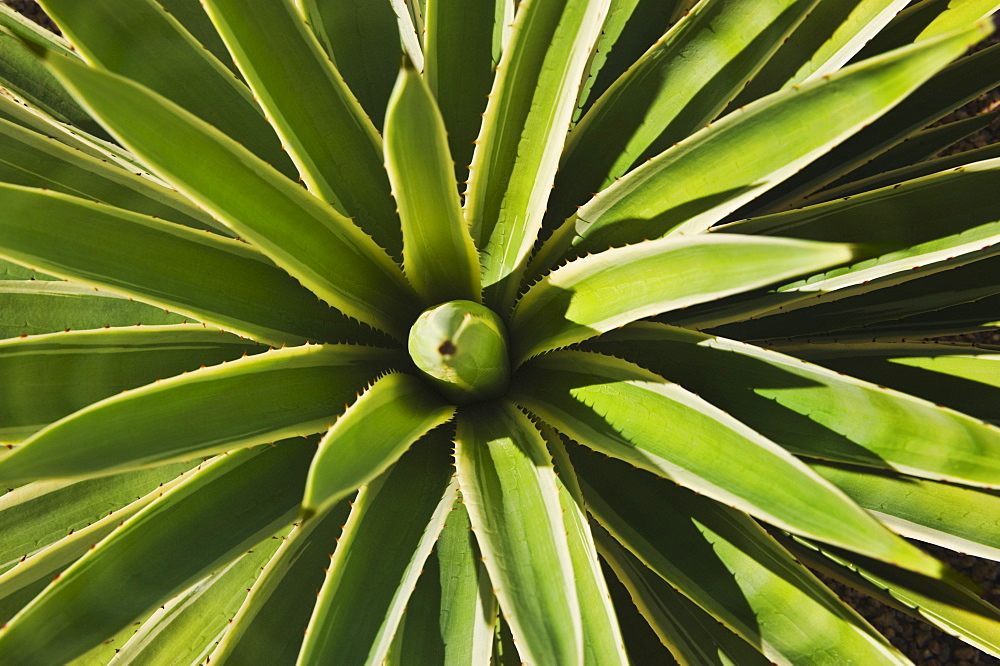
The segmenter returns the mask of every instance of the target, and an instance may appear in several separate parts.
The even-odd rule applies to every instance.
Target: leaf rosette
[[[0,443],[0,535],[0,662],[13,664],[638,663],[906,663],[906,658],[817,579],[806,565],[895,604],[990,654],[1000,654],[1000,613],[914,539],[998,560],[998,349],[927,338],[996,327],[1000,209],[995,198],[1000,156],[992,146],[943,161],[932,156],[978,126],[973,120],[923,128],[998,82],[998,46],[966,52],[987,34],[996,2],[940,2],[788,0],[627,0],[425,1],[42,0],[66,37],[40,29],[0,4]]]

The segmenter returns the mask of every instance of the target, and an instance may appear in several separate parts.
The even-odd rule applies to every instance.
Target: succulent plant
[[[994,655],[1000,654],[1000,611],[978,597],[972,584],[912,540],[1000,560],[1000,349],[928,338],[996,327],[1000,301],[1000,153],[995,146],[936,161],[933,156],[990,118],[923,128],[1000,81],[1000,45],[967,54],[988,32],[995,1],[857,0],[424,0],[41,0],[65,40],[0,7],[0,442],[0,663],[274,664],[449,663],[627,664],[906,664],[906,658],[831,592],[807,566],[887,601]]]

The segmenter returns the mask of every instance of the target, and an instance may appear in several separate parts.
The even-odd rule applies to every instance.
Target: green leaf
[[[542,352],[581,341],[640,318],[686,307],[776,282],[783,278],[842,263],[852,258],[850,246],[732,235],[714,234],[685,238],[666,238],[610,250],[576,260],[557,269],[534,284],[522,298],[515,309],[510,325],[515,366]]]
[[[382,146],[378,133],[347,86],[289,0],[249,3],[242,0],[206,0],[205,7],[244,74],[258,102],[275,128],[307,188],[320,199],[332,205],[342,215],[350,217],[392,255],[400,253],[399,225],[383,164]]]
[[[857,503],[871,512],[882,522],[901,535],[986,559],[1000,561],[1000,497],[991,492],[886,472],[847,466],[838,466],[813,462],[811,467],[850,496]]]
[[[754,340],[834,333],[839,336],[842,331],[866,331],[869,339],[896,325],[891,323],[1000,294],[1000,278],[994,270],[1000,263],[1000,247],[982,241],[996,236],[1000,223],[991,223],[962,234],[927,243],[929,259],[938,259],[925,265],[906,257],[910,250],[890,254],[885,258],[903,257],[897,266],[905,268],[897,273],[883,267],[876,261],[859,263],[860,270],[826,280],[824,275],[817,275],[810,284],[800,283],[791,288],[715,309],[710,306],[703,312],[690,311],[669,322],[691,328],[711,328],[715,333],[744,340]],[[947,246],[954,242],[956,255],[949,258]],[[918,256],[926,247],[918,245],[912,251]],[[862,279],[864,271],[874,276],[869,282]],[[987,311],[991,321],[997,311]]]
[[[0,213],[0,256],[91,286],[106,288],[261,341],[276,344],[336,339],[356,326],[318,300],[310,292],[243,243],[62,194],[0,183],[4,206]],[[164,322],[162,317],[147,323],[175,323],[176,317]],[[83,327],[72,320],[64,327]]]
[[[428,558],[400,624],[386,663],[417,663],[459,665],[488,663],[492,653],[495,627],[497,620],[497,601],[490,588],[490,582],[480,558],[467,512],[460,499],[452,509],[434,550]]]
[[[314,441],[284,441],[278,446],[236,452],[219,457],[131,518],[124,526],[75,563],[6,626],[0,636],[0,653],[6,661],[30,666],[64,662],[88,650],[137,617],[149,611],[287,524],[296,510],[306,470],[314,445]]]
[[[433,555],[439,563],[439,579],[436,583],[440,588],[439,631],[444,647],[444,659],[442,663],[455,666],[486,663],[491,653],[498,608],[485,565],[482,561],[476,539],[464,501],[459,500],[448,515]],[[421,578],[417,585],[433,585],[434,581]]]
[[[633,598],[633,592],[639,603],[643,602],[642,593],[646,590],[629,590],[621,580],[628,577],[622,573],[614,570],[607,562],[607,549],[602,554],[602,565],[614,608],[619,621],[626,644],[630,664],[668,664],[676,661],[664,645],[656,630],[649,623],[658,623],[658,618],[648,617],[658,604],[656,601],[640,610]],[[594,526],[595,544],[600,548],[614,542],[600,527]],[[618,547],[619,551],[627,555],[627,551]],[[655,574],[646,574],[658,580]],[[713,622],[713,626],[720,626],[717,622]],[[688,608],[692,606],[689,601]]]
[[[611,0],[599,37],[592,52],[586,75],[582,82],[573,119],[575,124],[584,112],[648,50],[661,38],[671,24],[676,21],[675,16],[680,10],[687,11],[691,7],[683,7],[694,3],[683,0]]]
[[[118,326],[179,324],[192,320],[145,303],[134,301],[127,297],[72,282],[58,281],[9,279],[0,283],[0,339],[81,329],[94,329]]]
[[[80,531],[125,507],[138,498],[171,481],[194,465],[180,463],[82,481],[55,481],[31,483],[11,491],[0,497],[0,529],[4,535],[0,556],[0,570],[6,571],[23,559],[44,549],[66,536]]]
[[[493,645],[493,652],[490,663],[500,666],[521,666],[525,663],[521,658],[518,652],[515,644],[515,640],[511,632],[510,625],[503,615],[498,616]]]
[[[139,663],[162,663],[184,659],[194,663],[202,663],[218,638],[229,627],[228,623],[240,607],[250,588],[282,540],[275,536],[258,544],[250,551],[234,560],[170,600],[145,620],[133,636],[118,650],[108,666]]]
[[[225,228],[175,192],[151,180],[109,164],[104,160],[86,154],[49,137],[0,119],[0,178],[4,183],[50,189],[175,222],[201,230],[209,229],[228,233]]]
[[[403,266],[409,281],[427,306],[454,300],[481,301],[479,258],[463,215],[454,177],[454,166],[449,149],[444,121],[426,84],[407,58],[404,63],[388,106],[385,130],[385,155],[386,167],[399,209],[403,238]]]
[[[822,187],[830,184],[918,131],[999,84],[1000,45],[993,45],[956,61],[941,70],[942,61],[926,69],[924,78],[893,107],[845,140],[827,151],[780,186],[732,215],[730,220],[798,207],[805,204],[805,198]],[[852,66],[847,69],[862,68],[867,64],[881,61],[949,41],[948,37],[937,37]],[[980,25],[989,32],[989,23]]]
[[[388,651],[382,663],[386,666],[400,666],[409,662],[421,664],[445,664],[444,644],[438,625],[439,616],[441,612],[440,588],[437,584],[440,574],[440,567],[436,554],[432,550],[423,566],[420,576],[397,627]],[[488,655],[483,663],[487,663],[489,659]]]
[[[718,227],[722,232],[761,235],[770,235],[820,241],[851,242],[862,241],[880,248],[880,257],[814,277],[793,288],[829,291],[851,284],[952,258],[995,242],[1000,219],[1000,203],[976,194],[1000,187],[1000,159],[995,159],[915,179],[896,185],[791,211],[758,217]],[[873,219],[880,220],[878,225],[870,224]]]
[[[53,276],[50,276],[23,265],[0,258],[0,280],[37,280],[42,281],[59,280]]]
[[[513,33],[500,61],[471,166],[465,213],[483,260],[483,281],[490,303],[502,311],[510,307],[519,287],[522,270],[538,233],[583,74],[592,47],[600,31],[608,0],[552,0],[525,3],[515,15]]]
[[[995,291],[991,296],[972,296],[968,302],[891,320],[885,320],[866,328],[850,329],[844,332],[837,331],[835,340],[854,341],[897,341],[901,339],[922,340],[929,337],[993,331],[1000,326],[1000,319],[996,318],[1000,302],[1000,292]],[[810,337],[809,340],[821,341],[821,339]],[[795,341],[801,343],[802,339]]]
[[[954,348],[950,345],[925,343],[923,352],[934,355],[921,358],[917,356],[893,357],[893,348],[887,345],[881,355],[869,355],[859,358],[837,358],[820,363],[834,370],[920,397],[939,405],[943,405],[977,418],[1000,424],[1000,354],[978,354],[976,349]],[[959,355],[963,349],[974,354],[966,356]]]
[[[23,608],[66,568],[88,552],[99,542],[115,531],[127,520],[180,482],[183,477],[161,483],[149,493],[114,511],[108,511],[105,516],[77,530],[71,530],[60,538],[17,562],[12,568],[0,575],[0,617],[4,623]],[[4,612],[6,604],[11,604],[10,612]]]
[[[389,351],[346,345],[308,345],[273,351],[175,377],[111,397],[75,413],[35,434],[13,453],[0,460],[0,479],[10,481],[44,478],[85,477],[162,462],[202,457],[234,449],[327,430],[355,395],[355,391],[387,368],[395,357]]]
[[[922,368],[938,373],[960,377],[991,386],[1000,387],[1000,356],[992,355],[965,356],[961,355],[949,355],[931,358],[900,358],[893,361],[898,364]]]
[[[858,380],[795,358],[740,342],[646,322],[605,336],[589,346],[606,353],[620,353],[694,392],[797,455],[899,471],[933,479],[945,479],[990,487],[1000,485],[1000,430],[965,415],[905,394]],[[727,382],[714,381],[724,371]]]
[[[644,159],[656,155],[711,122],[779,46],[785,37],[818,0],[702,0],[636,62],[598,99],[568,135],[550,208],[563,219],[594,195],[616,181]]]
[[[410,58],[418,70],[423,70],[423,54],[421,41],[417,34],[423,34],[423,29],[416,21],[415,3],[408,0],[388,0],[397,18],[397,28],[404,54]]]
[[[380,378],[349,407],[324,436],[311,466],[302,508],[303,516],[319,513],[384,472],[415,442],[434,428],[452,418],[456,409],[442,400],[420,379],[408,374],[393,373]]]
[[[555,462],[560,503],[574,572],[574,579],[580,606],[583,637],[583,663],[588,664],[628,664],[625,646],[598,557],[587,513],[585,499],[569,457],[557,433],[550,426],[542,425],[541,431]]]
[[[250,91],[225,67],[191,36],[180,22],[154,0],[98,0],[82,5],[72,0],[43,0],[40,4],[89,63],[143,85],[177,104],[247,147],[252,152],[292,178],[298,177],[295,168],[280,148],[280,142],[253,101]],[[86,98],[73,91],[80,102],[104,121],[101,112]],[[158,124],[150,118],[153,128]],[[159,125],[158,130],[169,131]]]
[[[392,90],[403,54],[396,15],[388,0],[300,0],[303,14],[319,40],[376,128],[382,128],[386,105]]]
[[[254,584],[232,623],[211,655],[209,663],[232,664],[264,663],[274,666],[294,666],[330,558],[350,512],[350,503],[345,501],[321,516],[302,524],[296,524]]]
[[[950,36],[936,39],[848,68],[830,76],[767,97],[728,115],[634,170],[582,207],[548,242],[546,267],[570,250],[573,255],[669,234],[694,234],[707,229],[741,205],[783,181],[881,115],[972,44],[990,32],[985,24]],[[739,155],[739,168],[733,168],[732,155]],[[841,110],[829,115],[830,108]],[[780,140],[781,150],[773,149]]]
[[[600,552],[626,588],[631,600],[662,642],[670,648],[670,656],[685,663],[712,666],[763,666],[774,663],[751,645],[740,638],[650,570],[632,554],[620,546],[602,529],[597,529],[596,540]],[[633,657],[632,663],[647,663],[638,661]]]
[[[762,520],[797,533],[883,559],[932,577],[940,577],[947,571],[941,563],[891,533],[839,491],[782,448],[689,391],[631,363],[616,358],[587,352],[555,351],[538,358],[519,370],[509,398],[582,444],[672,480],[727,505],[743,510]]]
[[[181,24],[193,38],[210,52],[219,62],[227,67],[233,74],[240,76],[238,69],[223,41],[208,17],[201,3],[190,0],[155,0]]]
[[[435,97],[446,127],[451,154],[454,158],[456,179],[463,183],[467,180],[475,142],[482,125],[482,119],[503,48],[504,32],[512,17],[504,15],[511,4],[508,0],[485,0],[478,2],[463,0],[429,0],[426,7],[424,41],[424,79]],[[379,5],[365,1],[366,5]]]
[[[263,346],[255,345],[230,334],[193,327],[172,327],[168,326],[102,330],[37,336],[0,341],[0,375],[8,380],[0,386],[0,441],[13,441],[95,402],[122,392],[207,365],[213,365],[265,350]]]
[[[599,523],[642,562],[730,630],[760,650],[772,662],[794,664],[825,663],[834,654],[841,663],[906,663],[881,635],[841,603],[832,592],[786,552],[749,516],[675,485],[583,451],[574,451],[573,460],[580,474],[588,504]],[[798,631],[798,627],[811,627],[809,632]]]
[[[857,59],[871,57],[880,53],[941,34],[987,18],[1000,8],[1000,4],[993,0],[924,0],[913,3],[903,11],[858,54]]]
[[[51,74],[47,72],[21,40],[66,54],[72,53],[64,40],[19,14],[5,4],[0,6],[0,36],[0,83],[30,104],[59,120],[102,136],[107,137],[103,130]]]
[[[1000,610],[965,587],[921,579],[880,563],[842,553],[838,550],[818,549],[813,545],[798,540],[788,546],[797,557],[828,576],[862,591],[878,600],[921,620],[995,657],[1000,657]]]
[[[363,488],[354,503],[351,514],[331,562],[303,643],[298,663],[381,663],[423,566],[456,498],[457,486],[445,436],[427,437],[410,449],[394,466]]]
[[[235,141],[159,95],[122,77],[51,56],[46,62],[132,150],[191,199],[214,214],[325,301],[352,317],[402,337],[409,322],[415,317],[413,293],[396,264],[351,221],[260,161]],[[200,157],[192,162],[192,153]]]
[[[821,241],[852,242],[862,239],[867,243],[875,244],[885,253],[902,250],[971,230],[979,226],[1000,220],[1000,204],[987,197],[974,196],[978,192],[989,191],[1000,186],[1000,159],[970,165],[954,171],[939,173],[843,199],[838,199],[795,210],[752,218],[719,227],[727,233],[763,235]],[[960,245],[962,238],[951,241],[950,246]],[[880,220],[878,225],[870,224],[873,219]]]
[[[953,169],[957,169],[978,162],[1000,158],[1000,149],[997,144],[991,144],[984,147],[951,154],[938,158],[915,163],[854,181],[846,182],[842,185],[822,190],[807,199],[810,204],[858,194]],[[907,152],[907,141],[895,146],[881,156],[894,157],[897,150],[901,153]],[[978,116],[973,119],[984,117]]]
[[[518,651],[526,661],[545,664],[580,664],[584,659],[580,609],[574,581],[574,570],[559,498],[559,487],[550,456],[537,429],[525,415],[507,403],[485,404],[463,408],[459,414],[456,444],[456,465],[466,507],[495,592],[517,643]]]
[[[799,23],[758,73],[729,105],[727,112],[738,108],[769,94],[834,72],[845,64],[907,4],[906,0],[819,0],[806,17]],[[954,27],[968,27],[968,22]]]
[[[919,131],[912,134],[900,143],[844,176],[838,183],[853,183],[852,189],[859,186],[858,182],[873,176],[901,169],[929,168],[919,163],[929,160],[954,144],[985,129],[1000,117],[1000,110],[996,110]],[[811,201],[818,202],[836,198],[833,194],[846,191],[842,185],[831,190],[827,190],[810,197]],[[861,187],[848,194],[876,189],[871,187]],[[968,159],[962,164],[980,161],[977,159]],[[890,182],[901,182],[912,178],[901,178]],[[945,169],[936,169],[928,172],[942,171]]]
[[[76,127],[64,123],[44,112],[27,105],[0,86],[0,117],[35,132],[54,139],[89,156],[108,161],[132,173],[143,176],[147,180],[166,186],[161,179],[149,173],[148,167],[139,164],[136,157],[124,148],[108,140],[103,140]],[[33,60],[46,75],[52,76],[34,55]]]

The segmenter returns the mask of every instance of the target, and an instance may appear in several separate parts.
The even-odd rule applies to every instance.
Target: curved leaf
[[[889,25],[882,31],[858,54],[857,59],[862,59],[961,27],[975,21],[985,19],[1000,9],[1000,5],[994,0],[925,0],[911,5],[897,15]]]
[[[243,243],[62,194],[0,183],[4,206],[0,213],[0,255],[33,267],[89,285],[105,288],[175,311],[267,343],[301,342],[306,339],[321,341],[336,339],[356,326],[318,300],[310,292]],[[161,318],[147,323],[174,323]],[[67,326],[80,327],[78,322],[66,321]]]
[[[58,578],[61,572],[89,551],[99,542],[119,528],[123,523],[182,480],[183,477],[162,482],[146,495],[136,498],[132,502],[77,530],[72,530],[57,540],[17,562],[12,568],[0,575],[0,618],[5,623],[41,592],[54,578]],[[9,603],[16,607],[9,613],[5,613],[3,606]]]
[[[109,164],[105,160],[86,154],[79,148],[74,149],[57,140],[0,119],[0,180],[5,183],[50,189],[175,222],[198,229],[228,232],[223,226],[198,209],[177,193],[151,180]]]
[[[214,214],[325,301],[352,317],[402,337],[407,323],[415,318],[413,293],[396,264],[352,222],[255,157],[243,146],[163,97],[122,77],[47,54],[46,63],[132,150],[191,199]],[[200,157],[195,162],[189,158],[193,153]]]
[[[227,69],[190,35],[181,23],[154,0],[98,0],[82,5],[72,0],[42,0],[41,5],[89,62],[148,87],[216,127],[292,178],[298,176],[294,167],[280,148],[280,142],[253,101],[249,90]],[[93,105],[77,96],[90,111],[95,111]]]
[[[490,303],[502,310],[509,308],[520,285],[520,276],[538,231],[557,168],[562,145],[574,108],[576,96],[591,49],[599,33],[608,0],[532,0],[523,4],[515,16],[513,32],[499,63],[470,170],[465,213],[483,260],[483,282]]]
[[[450,666],[485,665],[490,663],[497,620],[497,603],[479,553],[464,504],[459,499],[450,513],[436,545],[428,558],[395,636],[386,664],[426,663]]]
[[[818,0],[702,0],[640,58],[598,99],[568,135],[550,207],[562,218],[569,216],[576,207],[617,180],[643,160],[661,152],[711,122],[779,46],[786,35],[814,6]]]
[[[70,567],[0,632],[0,655],[4,660],[28,666],[62,663],[88,650],[122,627],[270,535],[291,520],[301,494],[306,469],[315,443],[311,441],[286,441],[279,446],[239,451],[215,459],[131,518],[127,523]]]
[[[307,21],[345,81],[377,129],[382,127],[386,105],[396,78],[403,53],[396,15],[389,0],[297,0]]]
[[[201,3],[188,0],[155,0],[178,21],[193,38],[205,48],[221,63],[236,75],[240,75],[236,64],[232,62],[232,57],[218,33],[208,17]]]
[[[95,329],[121,326],[181,324],[192,320],[185,317],[117,294],[72,282],[39,280],[12,280],[0,281],[0,339],[51,333],[76,329]]]
[[[529,662],[550,664],[583,664],[583,641],[579,603],[574,582],[574,571],[559,499],[559,490],[553,466],[541,435],[528,418],[511,405],[498,403],[464,407],[459,415],[456,442],[456,465],[466,507],[493,586],[518,645],[518,652]]]
[[[424,50],[425,56],[424,79],[435,97],[446,127],[451,154],[454,158],[456,179],[463,184],[467,180],[476,138],[479,134],[487,101],[501,56],[505,30],[510,18],[505,14],[510,0],[490,0],[475,2],[464,0],[428,0],[425,17]]]
[[[797,557],[828,576],[862,591],[878,600],[919,619],[996,657],[1000,657],[1000,610],[965,587],[934,581],[930,583],[885,565],[827,549],[821,549],[797,539],[794,545],[788,546]]]
[[[842,351],[843,359],[837,358],[819,362],[825,366],[840,372],[895,389],[956,410],[1000,426],[1000,355],[984,353],[987,350],[943,344],[923,343],[923,353],[933,354],[922,358],[917,350],[911,351],[909,356],[893,357],[896,350],[886,344],[881,354],[873,353],[859,357],[850,357],[850,349]],[[962,355],[963,350],[971,355]]]
[[[968,244],[964,233],[916,246],[912,253],[919,255],[926,248],[932,262],[922,266],[907,258],[908,250],[886,255],[887,259],[900,258],[899,266],[910,269],[893,273],[891,264],[884,270],[878,260],[859,263],[858,274],[867,271],[880,276],[866,282],[850,272],[827,281],[822,273],[795,284],[784,285],[769,293],[756,293],[745,299],[737,298],[707,304],[663,318],[669,323],[699,330],[708,329],[725,336],[745,340],[789,338],[807,335],[814,337],[833,335],[845,339],[859,335],[868,340],[889,334],[895,328],[922,331],[908,322],[926,322],[931,330],[937,324],[960,323],[970,318],[976,323],[993,320],[997,310],[979,306],[951,317],[947,309],[979,301],[987,307],[990,298],[1000,293],[1000,278],[994,269],[1000,265],[1000,246],[984,244],[973,239],[993,236],[1000,226],[993,222],[970,231]],[[951,257],[940,249],[952,243],[959,254]],[[831,291],[813,287],[825,282]],[[980,314],[986,317],[975,321]]]
[[[614,541],[602,528],[596,531],[596,541],[601,554],[627,590],[642,619],[646,621],[660,641],[669,647],[672,658],[684,660],[680,663],[701,664],[708,666],[764,666],[775,663],[751,645],[736,635],[716,619],[704,611],[645,566],[632,554]]]
[[[206,0],[204,5],[245,76],[259,103],[282,140],[284,148],[298,168],[301,179],[310,191],[344,215],[350,217],[392,255],[400,253],[399,225],[383,165],[382,145],[377,131],[289,0],[248,3],[243,0]],[[303,97],[302,90],[309,90],[309,97]]]
[[[71,53],[69,46],[64,40],[19,14],[4,3],[0,8],[0,32],[0,83],[27,102],[62,122],[66,122],[89,132],[107,136],[101,128],[65,89],[37,60],[21,40],[67,54]]]
[[[1000,220],[1000,204],[987,197],[977,197],[976,193],[1000,187],[1000,159],[994,159],[907,181],[895,186],[866,191],[858,195],[827,201],[795,210],[753,218],[717,227],[722,232],[761,235],[770,235],[821,241],[874,243],[885,252],[901,250],[971,230],[979,226]],[[871,224],[872,219],[880,220],[878,225]]]
[[[0,570],[6,571],[23,559],[46,548],[63,537],[70,535],[119,512],[137,498],[148,494],[181,475],[194,465],[179,463],[81,481],[55,481],[31,483],[0,496],[0,530],[4,535],[0,552]]]
[[[611,0],[601,32],[593,50],[585,77],[582,82],[573,119],[575,124],[584,112],[648,50],[663,36],[667,29],[695,4],[693,0]]]
[[[133,636],[116,651],[108,666],[121,666],[125,664],[174,662],[183,659],[200,664],[208,654],[219,636],[227,629],[231,620],[246,597],[250,588],[281,542],[277,535],[254,545],[252,550],[240,556],[170,600],[144,621]]]
[[[797,455],[895,470],[923,477],[993,487],[1000,486],[1000,430],[957,412],[899,392],[874,385],[792,357],[731,340],[662,325],[643,323],[603,337],[589,346],[607,353],[618,353],[686,387]],[[724,371],[727,382],[714,381]]]
[[[1000,84],[1000,77],[997,73],[1000,62],[1000,45],[995,44],[982,50],[963,57],[942,69],[939,64],[928,69],[925,74],[937,72],[909,91],[898,104],[802,169],[780,186],[732,214],[730,220],[802,206],[815,191],[836,181],[874,157],[893,147],[909,136]],[[944,41],[948,37],[938,37],[853,65],[850,69],[864,67],[866,63],[877,62],[893,57],[893,53],[902,54]],[[989,33],[990,23],[981,24]]]
[[[844,663],[907,663],[879,633],[838,600],[832,592],[786,552],[751,517],[641,471],[630,471],[625,465],[597,459],[595,455],[582,451],[572,457],[580,472],[585,494],[597,521],[642,562],[714,618],[778,664]],[[798,631],[799,627],[810,627],[810,632]]]
[[[400,373],[391,373],[379,379],[341,415],[323,438],[310,470],[302,510],[305,516],[323,512],[336,502],[383,473],[416,441],[434,428],[452,418],[456,410],[431,391],[425,382],[411,375]]]
[[[305,635],[298,663],[380,663],[384,657],[424,563],[456,498],[457,486],[452,478],[454,472],[444,437],[431,436],[415,445],[390,469],[364,487],[355,501],[343,535],[339,541]]]
[[[530,357],[551,349],[575,343],[641,318],[719,298],[776,282],[787,276],[797,275],[847,261],[853,255],[850,246],[728,235],[713,235],[688,238],[667,238],[609,250],[576,260],[557,269],[532,286],[517,304],[510,325],[515,366]]]
[[[619,359],[588,352],[556,351],[533,360],[518,372],[509,397],[582,444],[652,472],[782,528],[875,557],[935,578],[948,573],[940,562],[892,534],[860,507],[782,448],[694,394],[642,368]]]
[[[250,343],[230,334],[193,327],[142,327],[55,334],[0,341],[0,373],[6,380],[0,387],[0,441],[12,441],[102,399],[158,380],[262,351],[264,347]]]
[[[989,26],[982,25],[843,69],[837,73],[759,100],[729,115],[665,151],[607,188],[568,219],[548,242],[544,253],[548,258],[541,268],[556,262],[564,253],[576,256],[591,251],[667,235],[700,233],[743,204],[777,185],[887,111],[964,50],[990,32]],[[733,155],[739,156],[738,168],[734,168]],[[829,108],[838,108],[840,113],[827,114]]]
[[[130,173],[135,173],[150,181],[166,186],[162,180],[150,173],[148,167],[140,165],[136,157],[117,144],[104,140],[77,127],[68,125],[20,100],[0,86],[0,117],[35,132],[54,139],[89,156],[104,160],[123,168]],[[48,76],[52,76],[33,54],[32,59]]]
[[[385,127],[385,162],[399,210],[403,236],[403,266],[409,281],[428,306],[452,300],[481,301],[479,258],[463,215],[454,177],[454,166],[449,149],[444,122],[430,91],[410,62],[406,59],[389,102]]]
[[[834,484],[896,532],[909,538],[935,544],[956,551],[1000,562],[1000,498],[996,493],[940,482],[853,467],[814,463],[809,464],[815,471]]]
[[[983,130],[1000,117],[1000,110],[993,111],[932,127],[912,133],[907,139],[844,176],[838,183],[845,183],[836,188],[827,189],[810,197],[810,201],[826,201],[837,197],[831,195],[838,193],[854,194],[876,188],[864,186],[871,177],[881,174],[888,178],[890,172],[898,170],[902,173],[912,170],[927,169],[922,175],[942,171],[946,168],[934,169],[928,162],[937,162],[932,158],[962,140]],[[919,176],[899,177],[889,182],[902,182]],[[971,163],[980,159],[968,159],[961,163]],[[972,151],[962,151],[962,156]]]
[[[306,346],[277,350],[171,378],[103,400],[69,416],[38,432],[11,454],[0,460],[0,478],[11,482],[19,479],[84,477],[174,460],[185,460],[298,435],[307,435],[326,430],[354,397],[357,389],[385,370],[395,356],[389,351],[346,345]]]
[[[908,0],[820,0],[812,10],[795,28],[774,53],[765,65],[732,102],[728,109],[734,109],[779,90],[834,72],[847,62],[892,19],[907,4]],[[966,27],[968,22],[954,27]]]
[[[560,501],[574,573],[574,579],[580,606],[583,636],[583,660],[585,664],[617,664],[625,666],[629,663],[622,635],[598,557],[587,511],[585,499],[572,463],[557,433],[550,426],[542,425],[541,431],[555,462]]]
[[[295,526],[263,570],[207,663],[230,664],[264,663],[274,666],[294,666],[327,566],[350,513],[350,503],[345,501],[316,519]]]

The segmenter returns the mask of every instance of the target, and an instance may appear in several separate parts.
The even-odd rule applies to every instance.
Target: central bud
[[[424,311],[410,329],[408,344],[409,353],[416,366],[432,381],[447,398],[458,404],[465,404],[500,396],[508,387],[510,371],[506,330],[502,320],[488,308],[472,301],[461,300],[442,303]]]

